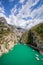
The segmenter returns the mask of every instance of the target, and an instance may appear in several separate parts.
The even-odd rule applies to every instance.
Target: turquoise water
[[[0,65],[43,65],[43,60],[41,60],[43,57],[41,54],[36,51],[33,51],[33,49],[26,45],[20,44],[19,44],[15,46],[14,47],[13,49],[8,52],[10,53],[5,54],[1,57],[0,58]],[[37,53],[40,60],[36,60],[35,56],[36,57],[35,53],[36,55]]]

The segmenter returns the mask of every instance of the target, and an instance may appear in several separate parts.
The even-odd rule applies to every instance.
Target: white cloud
[[[13,2],[15,0],[9,0],[9,2]]]
[[[31,27],[32,25],[33,27],[33,21],[35,26],[37,24],[39,23],[43,20],[43,15],[41,15],[43,12],[43,5],[37,9],[36,9],[31,12],[31,9],[30,8],[35,5],[39,2],[39,0],[35,0],[33,3],[33,0],[28,0],[25,5],[22,5],[22,7],[23,8],[19,9],[19,13],[15,16],[14,17],[14,13],[18,12],[17,11],[16,5],[13,9],[12,7],[11,14],[9,17],[10,17],[10,24],[12,21],[13,24],[19,26],[23,28],[27,28],[26,29]],[[31,20],[27,20],[27,21],[22,18],[26,18],[27,17],[31,17],[33,19]],[[19,0],[23,2],[22,3],[25,1],[23,0]],[[40,19],[41,17],[42,19]],[[38,23],[38,21],[39,21],[39,22]]]
[[[36,5],[39,1],[40,0],[27,0],[27,1],[29,4],[29,6],[31,2],[32,6]],[[20,0],[20,4],[21,2],[23,4],[25,0]]]
[[[25,27],[24,27],[25,29],[31,29],[34,26],[40,23],[43,23],[43,19],[34,19],[34,20],[30,20],[29,22],[25,23],[29,25],[25,25]],[[29,23],[30,22],[30,23]]]
[[[41,13],[43,13],[43,5],[37,9],[36,9],[31,12],[31,9],[30,8],[31,8],[31,6],[35,5],[36,3],[33,3],[32,0],[31,1],[29,0],[27,1],[26,5],[22,5],[22,9],[21,8],[19,12],[18,15],[17,15],[19,18],[24,18],[25,17],[26,18],[27,17],[35,18],[35,16],[36,16],[36,18],[38,18],[39,19],[39,14],[41,18]],[[38,2],[39,0],[35,1]],[[36,15],[37,15],[37,16]]]
[[[11,15],[12,14],[16,13],[17,9],[16,10],[16,6],[14,6],[11,11]]]
[[[9,20],[10,18],[9,24],[13,25],[17,25],[16,18],[14,15],[9,15]]]
[[[3,12],[1,13],[6,13],[4,11],[4,7],[0,7],[0,13]]]
[[[19,12],[18,15],[16,17],[18,17],[18,20],[20,18],[21,19],[25,17],[26,18],[26,17],[31,17],[31,18],[34,18],[35,14],[33,14],[34,11],[31,13],[31,9],[30,9],[33,5],[35,5],[39,0],[35,0],[35,2],[33,2],[32,0],[28,0],[27,3],[25,5],[22,5],[22,8],[21,9],[19,9]],[[15,14],[17,12],[17,9],[16,6],[12,8],[12,10],[11,10],[11,14]],[[36,13],[37,9],[35,10],[35,13]],[[20,0],[21,1],[21,0]],[[38,13],[39,13],[39,12]],[[34,15],[34,16],[33,15]]]
[[[40,0],[34,0],[33,4],[32,6],[36,5],[39,1]],[[32,0],[32,1],[33,1],[33,0]]]
[[[22,3],[26,0],[20,0],[20,3]]]
[[[11,11],[11,15],[10,13],[9,18],[7,17],[3,14],[2,13],[4,13],[4,8],[1,8],[0,6],[0,12],[3,12],[1,13],[0,13],[0,15],[6,18],[7,22],[8,23],[12,25],[20,26],[21,27],[26,29],[30,29],[32,26],[37,24],[43,21],[43,15],[42,16],[43,10],[43,5],[37,9],[36,9],[31,12],[31,9],[30,9],[33,5],[38,4],[36,3],[40,0],[35,0],[35,2],[32,1],[34,0],[29,1],[31,0],[28,0],[24,6],[23,4],[21,9],[19,9],[19,12],[16,16],[14,15],[17,11],[17,7],[16,9],[17,5],[12,8]],[[31,17],[32,19],[31,20],[27,20],[27,21],[22,18],[28,18],[26,17]],[[23,3],[24,1],[24,0],[21,2]],[[40,19],[41,17],[42,19]]]
[[[33,10],[33,12],[31,12],[31,17],[35,19],[40,19],[43,15],[42,16],[43,10],[43,5],[37,9]]]

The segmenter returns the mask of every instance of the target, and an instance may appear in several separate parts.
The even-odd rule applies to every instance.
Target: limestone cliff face
[[[1,17],[0,20],[0,56],[4,53],[8,52],[14,45],[15,44],[17,44],[13,42],[15,42],[14,37],[14,33],[10,26],[8,25],[5,18]]]
[[[15,45],[19,42],[22,35],[24,31],[21,29],[17,29],[15,26],[13,29],[13,26],[7,24],[7,22],[5,18],[1,17],[0,20],[0,57],[3,53],[7,53],[10,49],[13,49],[11,48],[15,46],[13,45]]]

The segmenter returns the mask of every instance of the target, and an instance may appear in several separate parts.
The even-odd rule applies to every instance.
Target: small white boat
[[[36,54],[34,55],[38,56],[40,55]]]
[[[36,60],[40,60],[37,56],[36,58],[35,56]]]

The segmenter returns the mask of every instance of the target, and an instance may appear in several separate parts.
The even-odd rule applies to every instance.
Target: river
[[[0,57],[0,65],[43,65],[43,56],[38,52],[32,48],[26,45],[18,43],[18,44],[14,46],[12,50],[11,50],[7,53],[2,55],[2,57]],[[37,60],[36,57],[40,58]]]

